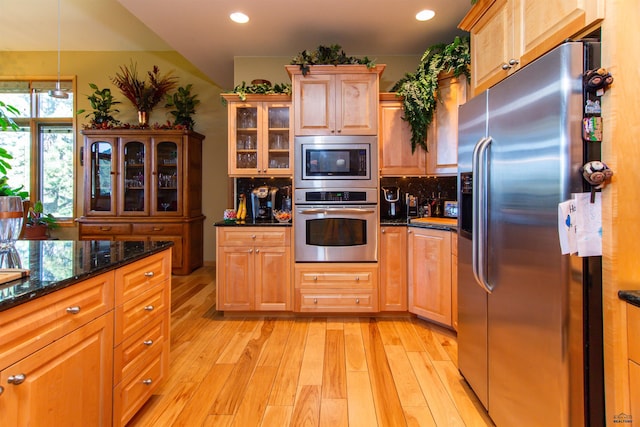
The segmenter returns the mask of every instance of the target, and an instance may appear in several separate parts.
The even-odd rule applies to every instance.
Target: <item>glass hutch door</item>
[[[114,215],[116,212],[115,197],[117,162],[117,152],[115,139],[111,138],[95,139],[91,140],[88,149],[88,153],[85,154],[87,171],[87,178],[85,183],[88,187],[85,191],[87,198],[84,202],[90,207],[87,211],[87,215]]]
[[[154,189],[151,205],[151,211],[152,215],[167,215],[171,216],[182,215],[182,201],[180,197],[182,181],[182,143],[179,141],[170,141],[164,140],[155,143],[154,173],[155,181],[151,183]]]
[[[135,140],[121,140],[122,148],[121,154],[122,160],[122,171],[121,175],[124,181],[121,183],[123,190],[119,202],[119,213],[123,215],[148,215],[149,210],[148,191],[148,168],[146,160],[148,156],[148,144]]]
[[[235,137],[236,145],[234,163],[236,172],[254,174],[259,173],[258,158],[258,106],[253,104],[241,104],[236,106],[234,115],[235,121],[235,126],[232,126],[236,133]]]
[[[267,162],[266,167],[269,174],[276,175],[290,175],[290,148],[292,144],[291,138],[290,119],[290,104],[280,104],[268,105],[266,106],[267,114],[266,113],[267,120],[267,147],[265,151],[267,153]]]

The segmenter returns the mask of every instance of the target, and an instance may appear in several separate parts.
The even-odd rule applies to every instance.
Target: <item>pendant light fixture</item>
[[[58,31],[58,38],[57,61],[57,81],[55,90],[49,90],[48,94],[52,97],[62,99],[66,99],[69,97],[68,93],[62,90],[60,86],[60,69],[61,41],[61,8],[60,6],[61,0],[58,0],[58,15],[57,19]]]

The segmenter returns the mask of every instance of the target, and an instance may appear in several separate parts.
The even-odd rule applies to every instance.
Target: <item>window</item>
[[[33,202],[41,199],[46,213],[51,213],[60,220],[74,218],[74,175],[74,163],[75,143],[73,81],[61,81],[61,88],[69,93],[68,99],[60,99],[49,96],[48,91],[56,86],[56,81],[35,80],[0,80],[0,100],[17,108],[21,114],[13,119],[20,127],[18,131],[0,131],[0,145],[8,150],[14,158],[10,163],[12,168],[9,174],[9,184],[13,187],[23,186],[29,193],[29,198]]]

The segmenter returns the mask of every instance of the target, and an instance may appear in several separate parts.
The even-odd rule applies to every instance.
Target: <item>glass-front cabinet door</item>
[[[235,142],[235,148],[231,158],[230,172],[237,174],[245,174],[254,175],[259,173],[261,168],[258,163],[258,154],[259,132],[258,126],[260,113],[259,103],[244,103],[242,104],[233,104],[230,116],[232,123],[230,127],[231,137]]]
[[[142,216],[149,214],[149,191],[148,172],[149,168],[147,159],[149,151],[149,145],[147,141],[135,139],[121,139],[121,156],[122,160],[121,165],[122,169],[120,175],[121,176],[122,194],[119,199],[118,210],[120,215]]]
[[[117,159],[117,144],[115,138],[90,138],[86,148],[87,152],[84,154],[86,175],[85,184],[87,187],[85,190],[85,203],[88,207],[87,212],[88,215],[114,215],[116,212],[116,193]]]
[[[180,199],[182,180],[182,167],[183,163],[182,154],[182,142],[179,140],[164,140],[154,140],[154,168],[153,172],[154,180],[151,184],[152,189],[151,210],[151,215],[164,215],[171,216],[182,215],[182,204]]]

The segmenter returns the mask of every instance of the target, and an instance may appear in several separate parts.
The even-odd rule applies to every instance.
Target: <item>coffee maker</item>
[[[400,191],[399,187],[393,186],[388,187],[381,187],[382,193],[381,212],[381,216],[386,219],[394,219],[401,218],[403,214],[402,204],[400,196]]]
[[[279,190],[277,187],[261,186],[252,190],[251,197],[252,213],[254,221],[257,220],[269,220],[273,218],[273,210],[276,209],[276,198]]]

